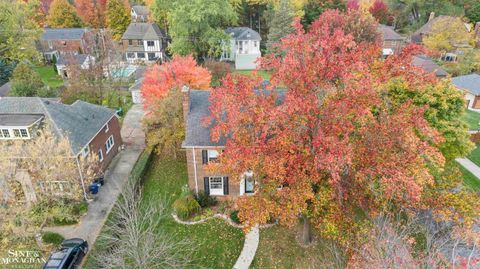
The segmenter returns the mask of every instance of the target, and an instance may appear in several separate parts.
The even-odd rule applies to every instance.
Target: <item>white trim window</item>
[[[102,149],[98,149],[100,150],[98,152],[99,162],[102,162],[103,160],[103,153]]]
[[[211,162],[218,162],[218,160],[219,152],[216,150],[208,150],[207,153],[208,162],[210,163]]]
[[[108,122],[105,126],[105,132],[106,134],[109,130],[109,126]]]
[[[147,41],[147,46],[150,47],[154,47],[155,45],[154,41]]]
[[[106,152],[107,155],[110,152],[114,145],[114,139],[112,134],[107,140],[105,144]]]
[[[81,153],[83,158],[87,157],[90,152],[89,146],[88,145],[83,148]]]
[[[0,128],[0,139],[6,139],[4,140],[11,139],[29,139],[30,137],[29,132],[27,128],[19,128],[3,127],[5,128]]]
[[[215,176],[216,177],[209,177],[209,191],[210,195],[224,195],[224,182],[223,177],[219,177]]]

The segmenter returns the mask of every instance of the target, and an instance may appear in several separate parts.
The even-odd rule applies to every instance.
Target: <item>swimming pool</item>
[[[132,65],[129,65],[125,67],[117,67],[113,69],[112,70],[110,73],[112,78],[127,78],[129,77],[136,71],[137,67]]]

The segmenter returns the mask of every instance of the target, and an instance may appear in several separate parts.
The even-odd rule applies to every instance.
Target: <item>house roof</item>
[[[8,82],[6,83],[1,86],[0,87],[0,97],[2,97],[7,96],[11,89],[11,82]]]
[[[379,32],[382,34],[383,40],[403,40],[404,38],[395,31],[394,31],[393,27],[387,26],[388,25],[379,24],[379,25],[377,28],[378,32]]]
[[[137,15],[149,15],[150,12],[149,11],[147,7],[146,6],[138,5],[134,5],[136,6],[132,6],[132,8]]]
[[[141,79],[137,79],[133,85],[128,89],[131,91],[136,91],[140,90],[141,87],[143,82],[143,78],[139,78]]]
[[[44,31],[41,37],[42,40],[78,40],[82,38],[82,36],[89,30],[82,28],[44,28]]]
[[[255,31],[248,27],[229,27],[224,31],[228,34],[235,40],[261,40],[261,37],[259,33]]]
[[[84,146],[92,139],[96,136],[96,135],[111,118],[116,115],[114,110],[81,101],[77,101],[71,105],[67,105],[47,99],[36,97],[5,97],[0,100],[0,115],[33,115],[31,114],[43,115],[52,123],[55,133],[65,136],[69,139],[72,152],[76,154],[81,151]]]
[[[76,55],[71,55],[71,57],[64,55],[60,55],[58,59],[56,64],[59,65],[64,65],[68,64],[72,56],[75,61],[76,64],[83,64],[89,55],[85,54],[74,54]]]
[[[218,142],[211,141],[211,130],[215,124],[215,121],[209,126],[204,126],[203,119],[210,116],[210,110],[211,102],[209,101],[210,91],[198,90],[190,90],[190,111],[187,117],[186,132],[185,139],[182,144],[182,147],[186,148],[191,147],[223,147],[226,143],[226,136],[221,136]],[[286,91],[280,89],[276,91],[278,95],[277,100],[277,105],[283,103],[286,95]],[[263,83],[263,88],[269,83]],[[262,90],[255,90],[259,93]]]
[[[43,114],[24,114],[20,115],[16,114],[0,114],[0,126],[29,126],[33,124],[45,116],[41,115]]]
[[[443,68],[438,65],[431,59],[428,56],[424,55],[418,55],[413,57],[412,63],[413,65],[421,68],[425,71],[429,73],[434,73],[438,77],[444,77],[448,75],[448,74]]]
[[[452,78],[452,83],[458,88],[465,90],[474,95],[479,96],[480,94],[480,75],[478,74],[470,74],[468,75],[460,76]]]
[[[431,19],[416,31],[412,34],[412,41],[417,42],[421,42],[421,36],[424,35],[428,34],[431,32],[433,25],[437,22],[445,20],[446,21],[451,22],[455,22],[456,20],[460,20],[460,18],[456,17],[441,15]],[[465,25],[465,29],[466,31],[470,31],[468,24],[463,24]]]
[[[151,40],[158,40],[164,38],[166,38],[166,35],[163,30],[161,30],[157,24],[153,23],[131,23],[127,28],[122,37],[122,39],[126,39]]]

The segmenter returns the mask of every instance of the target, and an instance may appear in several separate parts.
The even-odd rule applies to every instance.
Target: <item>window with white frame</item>
[[[154,41],[147,41],[147,46],[149,47],[153,47],[154,45]]]
[[[224,184],[223,177],[210,177],[209,180],[209,191],[210,195],[224,195]]]
[[[21,137],[23,138],[27,138],[29,137],[28,130],[26,129],[20,129]]]
[[[89,146],[88,145],[86,146],[82,149],[82,153],[81,151],[83,157],[86,157],[90,152]]]
[[[254,193],[254,191],[255,181],[253,177],[253,173],[249,172],[247,174],[246,172],[244,179],[245,189],[245,193]]]
[[[208,162],[217,162],[218,160],[219,152],[216,150],[208,150],[207,152]]]
[[[24,128],[0,128],[0,139],[28,139],[30,138],[29,134],[28,129]]]
[[[113,135],[109,137],[105,144],[106,152],[107,155],[110,152],[114,145],[114,140]]]
[[[13,134],[15,138],[20,138],[21,137],[20,132],[20,130],[18,129],[11,129],[13,130]]]
[[[12,137],[10,135],[9,129],[3,129],[1,130],[4,138],[8,138]]]
[[[127,58],[135,58],[135,53],[129,53],[131,52],[127,53]]]
[[[103,160],[103,154],[102,149],[99,149],[98,153],[99,161],[102,162]]]
[[[109,124],[107,123],[105,127],[105,132],[106,134],[109,130]]]

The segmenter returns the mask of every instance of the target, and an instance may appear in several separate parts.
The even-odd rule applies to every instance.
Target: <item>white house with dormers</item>
[[[164,31],[160,29],[158,25],[154,23],[131,23],[122,36],[121,41],[125,54],[125,60],[129,63],[143,63],[154,62],[158,60],[163,61],[165,58],[165,49],[167,45],[167,36]]]
[[[249,70],[256,69],[257,65],[256,60],[261,57],[261,53],[260,48],[261,37],[259,33],[247,27],[233,27],[225,29],[225,31],[231,38],[229,42],[223,42],[223,50],[220,61],[231,61],[235,63],[235,69],[240,70]]]

